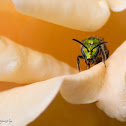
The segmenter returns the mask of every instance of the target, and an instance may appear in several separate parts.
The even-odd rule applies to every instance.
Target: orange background
[[[6,2],[9,0],[1,0],[0,3],[0,35],[3,35],[8,37],[18,43],[22,45],[26,46],[44,53],[47,53],[62,61],[63,61],[76,68],[76,56],[80,54],[80,45],[72,40],[72,38],[75,38],[81,41],[81,40],[85,38],[94,35],[103,37],[106,41],[110,42],[107,44],[111,55],[115,49],[125,40],[126,40],[126,11],[124,11],[120,13],[112,13],[110,18],[103,28],[96,32],[91,32],[89,33],[70,29],[50,23],[41,20],[26,16],[22,14],[17,11],[12,3],[13,2]],[[114,119],[112,119],[105,115],[102,111],[97,108],[95,104],[83,105],[74,105],[70,104],[63,100],[59,93],[59,95],[56,98],[44,113],[37,119],[32,123],[28,126],[126,126],[126,123],[122,123]],[[84,61],[81,61],[81,66],[84,70],[86,67]]]

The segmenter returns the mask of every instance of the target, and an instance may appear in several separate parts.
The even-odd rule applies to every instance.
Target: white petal
[[[108,6],[106,2],[106,0],[13,0],[14,4],[17,9],[18,10],[24,14],[38,18],[44,20],[60,25],[70,28],[85,31],[95,31],[99,29],[105,24],[108,19],[110,15],[109,7]]]
[[[43,54],[38,52],[22,46],[17,44],[10,40],[4,37],[0,37],[0,81],[10,82],[21,83],[21,84],[26,83],[31,83],[51,78],[57,76],[73,73],[77,72],[77,71],[66,64],[57,60],[51,56],[46,54]]]
[[[19,87],[11,90],[2,92],[0,93],[0,97],[2,102],[0,106],[1,111],[0,118],[3,120],[8,117],[9,119],[13,121],[14,119],[15,125],[19,124],[23,125],[27,124],[35,119],[42,112],[43,112],[53,98],[59,90],[62,83],[61,92],[61,93],[66,100],[71,103],[79,104],[95,102],[95,101],[99,101],[98,103],[98,107],[104,111],[107,115],[113,118],[115,118],[121,121],[126,121],[126,66],[125,68],[126,60],[126,55],[125,57],[126,51],[126,43],[125,41],[106,62],[107,67],[105,67],[103,63],[98,63],[100,64],[96,65],[90,69],[75,75],[69,75],[62,77],[58,77],[47,81],[41,82],[23,87]],[[5,111],[4,107],[6,106],[8,107]],[[18,117],[23,117],[25,118],[21,118],[22,120]],[[27,113],[25,116],[22,114]],[[122,62],[119,61],[124,61]],[[48,96],[49,93],[49,98]]]
[[[126,0],[107,0],[110,8],[114,11],[116,12],[121,11],[125,9],[126,9]]]
[[[107,63],[108,65],[106,73],[104,85],[101,91],[101,93],[99,97],[98,107],[104,111],[107,115],[113,118],[115,118],[121,121],[126,121],[126,40],[114,53],[108,60]]]
[[[0,107],[0,122],[3,121],[7,120],[9,122],[3,123],[5,122],[1,123],[1,125],[16,126],[25,126],[29,123],[36,119],[48,106],[59,91],[63,78],[56,78],[42,82],[40,82],[29,85],[16,88],[6,91],[0,93],[0,102],[1,100]]]
[[[126,121],[126,40],[114,53],[106,62],[106,66],[105,68],[103,63],[101,63],[96,65],[92,68],[83,72],[79,73],[80,74],[66,76],[66,77],[61,88],[61,93],[65,100],[71,103],[76,104],[90,103],[93,102],[98,101],[97,106],[101,109],[109,116],[112,118],[115,118],[121,121]]]
[[[77,104],[90,103],[97,101],[98,99],[99,92],[101,88],[104,81],[103,78],[104,80],[105,71],[105,67],[103,63],[100,63],[100,64],[93,67],[88,70],[85,71],[78,74],[72,75],[67,76],[64,81],[60,91],[62,96],[63,96],[65,100],[73,104]]]

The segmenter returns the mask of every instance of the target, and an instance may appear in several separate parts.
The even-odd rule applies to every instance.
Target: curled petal
[[[77,72],[76,70],[70,67],[66,64],[57,60],[51,56],[49,55],[40,53],[29,48],[27,48],[17,44],[10,40],[4,37],[0,37],[0,81],[12,82],[19,83],[32,83],[38,81],[44,80],[57,76],[73,73]]]
[[[54,98],[59,91],[60,89],[61,84],[63,80],[63,78],[56,78],[42,82],[40,82],[29,85],[16,88],[6,91],[0,93],[0,102],[1,100],[0,109],[0,120],[5,121],[6,119],[6,125],[15,126],[25,126],[37,118],[48,106]],[[4,125],[4,123],[1,124]]]
[[[107,115],[113,118],[115,118],[121,121],[126,121],[126,40],[114,53],[108,60],[107,63],[108,66],[106,72],[105,80],[104,85],[99,96],[99,102],[97,103],[98,107],[104,111]]]
[[[125,9],[126,9],[126,0],[107,0],[110,8],[114,11],[116,12],[121,11]]]
[[[105,68],[103,63],[100,63],[96,65],[92,68],[83,72],[79,73],[80,74],[66,76],[60,91],[65,100],[66,100],[71,103],[76,104],[90,103],[93,102],[98,101],[97,106],[101,109],[109,116],[112,118],[115,118],[121,121],[126,121],[126,40],[114,53],[106,62],[106,66]]]
[[[62,95],[68,102],[76,104],[80,104],[89,103],[93,102],[98,101],[97,106],[101,109],[109,116],[113,118],[115,118],[121,121],[126,121],[126,66],[126,55],[125,57],[126,51],[126,42],[124,42],[106,62],[106,68],[103,63],[100,63],[96,65],[90,69],[75,75],[67,75],[51,79],[51,80],[40,82],[30,85],[16,88],[6,91],[0,93],[0,98],[2,102],[0,105],[0,112],[1,110],[0,118],[4,121],[6,117],[14,121],[15,125],[22,124],[20,125],[25,125],[32,121],[43,112],[52,100],[56,95],[59,90],[60,90]],[[4,108],[6,106],[8,105],[6,112]]]
[[[52,0],[13,0],[14,4],[17,9],[18,10],[24,14],[38,18],[44,20],[60,25],[70,28],[85,31],[95,31],[99,29],[105,24],[108,19],[110,15],[109,7],[108,6],[106,0]]]
[[[101,88],[104,81],[105,69],[105,67],[103,63],[100,64],[95,66],[90,69],[85,71],[78,74],[72,75],[66,77],[60,91],[62,96],[63,96],[65,100],[73,104],[78,104],[91,103],[97,101],[98,99],[99,92]]]

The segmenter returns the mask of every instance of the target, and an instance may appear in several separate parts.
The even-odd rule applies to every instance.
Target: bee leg
[[[95,62],[95,59],[94,58],[92,64],[96,63]]]
[[[102,55],[103,57],[103,61],[105,65],[106,68],[105,59],[106,61],[106,56],[105,51],[101,48]]]
[[[91,68],[90,67],[90,64],[87,64],[87,69]]]
[[[109,50],[105,50],[106,58],[107,60],[109,56]]]
[[[87,65],[87,60],[85,58],[85,62]]]
[[[80,68],[79,63],[80,65],[80,59],[78,58],[84,59],[83,56],[79,56],[81,55],[77,56],[77,64],[79,72],[80,72]]]
[[[90,68],[90,64],[86,62],[88,61],[85,59],[85,62],[87,66],[87,70],[88,69]]]

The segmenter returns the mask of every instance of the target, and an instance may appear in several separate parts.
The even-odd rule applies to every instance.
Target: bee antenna
[[[80,41],[76,39],[71,39],[79,43],[86,48],[88,52],[89,52],[88,48],[81,42]]]
[[[107,43],[109,42],[105,41],[103,42],[102,42],[95,46],[91,51],[94,51],[92,50],[99,46],[103,44]]]

